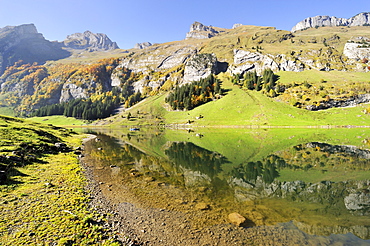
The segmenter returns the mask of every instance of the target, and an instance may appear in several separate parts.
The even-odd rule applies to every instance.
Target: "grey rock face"
[[[285,55],[281,55],[275,56],[267,54],[265,55],[258,52],[252,52],[243,50],[235,49],[234,52],[234,64],[229,67],[229,72],[233,74],[241,74],[245,72],[251,71],[255,71],[259,73],[266,69],[271,69],[275,71],[279,70],[288,71],[301,71],[300,65],[293,61],[286,59]]]
[[[160,48],[155,46],[149,47],[136,55],[132,57],[124,58],[121,63],[119,67],[125,67],[131,70],[136,73],[142,72],[144,73],[150,70],[157,71],[164,69],[168,69],[185,63],[188,58],[196,51],[196,47],[190,45],[186,46],[174,45],[167,45]]]
[[[198,22],[195,22],[191,25],[190,30],[186,35],[186,39],[205,39],[213,37],[219,34],[219,31],[215,30],[212,26],[206,26]]]
[[[67,47],[75,49],[88,49],[92,51],[105,50],[110,50],[117,49],[119,48],[116,42],[112,42],[106,34],[98,33],[96,34],[89,31],[85,31],[84,33],[77,33],[70,35],[68,35],[66,40],[64,41],[64,45]]]
[[[361,13],[353,17],[348,20],[350,26],[355,26],[370,25],[370,13],[368,12],[364,13]]]
[[[370,13],[366,12],[368,13],[361,13],[353,17],[348,19],[344,18],[340,18],[327,16],[321,16],[309,17],[298,23],[293,27],[291,31],[293,32],[304,29],[309,28],[327,26],[357,26],[370,25]]]
[[[173,70],[173,72],[169,73],[164,76],[159,78],[155,78],[151,75],[152,71],[159,71],[171,69],[184,66],[184,65],[190,57],[196,53],[198,47],[190,45],[170,44],[159,47],[157,46],[151,46],[142,50],[138,50],[134,55],[123,58],[120,64],[116,69],[117,71],[123,67],[128,69],[134,73],[143,73],[145,76],[140,80],[133,83],[133,90],[136,92],[143,91],[145,87],[157,88],[164,84],[168,79],[176,83],[181,81],[182,73],[176,73],[177,70]],[[112,86],[119,86],[121,83],[118,72],[113,72],[111,78]]]
[[[188,60],[185,66],[184,77],[183,81],[186,83],[194,81],[199,81],[200,79],[208,77],[209,75],[213,73],[217,73],[217,59],[215,55],[213,54],[197,54],[192,57],[192,58]]]
[[[343,100],[338,100],[330,99],[329,101],[321,102],[317,105],[310,105],[305,108],[308,110],[314,111],[332,108],[347,107],[353,107],[359,104],[366,103],[370,102],[370,94],[363,94],[361,95],[353,96],[353,97]]]
[[[344,48],[343,53],[344,55],[351,59],[359,60],[365,58],[369,59],[370,57],[370,48],[366,48],[362,47],[363,45],[359,43],[346,43]]]
[[[65,83],[67,84],[64,84],[62,89],[61,92],[60,99],[60,103],[65,102],[66,102],[72,99],[83,98],[87,98],[87,95],[84,89],[74,84],[69,83]]]

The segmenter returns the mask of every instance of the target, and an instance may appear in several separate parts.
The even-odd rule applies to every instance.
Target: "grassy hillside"
[[[360,126],[370,125],[370,115],[361,112],[370,105],[365,104],[350,108],[338,108],[313,112],[303,109],[299,109],[290,105],[272,98],[267,97],[261,93],[256,91],[246,91],[232,84],[226,76],[221,74],[219,77],[223,82],[222,87],[227,91],[225,96],[218,100],[210,102],[189,111],[170,111],[164,101],[166,95],[151,97],[143,101],[119,115],[113,117],[106,120],[106,123],[111,123],[114,125],[137,125],[167,123],[168,124],[185,124],[189,122],[193,122],[186,127],[197,126],[328,126],[345,126],[349,125]],[[291,81],[288,78],[292,73],[285,72],[280,74],[282,81]],[[293,73],[301,78],[303,78],[317,72],[307,73]],[[362,76],[362,74],[343,73],[344,78],[350,78],[354,76]],[[129,120],[126,117],[129,111],[134,117]],[[323,78],[323,73],[317,73],[319,78]],[[335,78],[335,74],[327,73],[329,74]]]

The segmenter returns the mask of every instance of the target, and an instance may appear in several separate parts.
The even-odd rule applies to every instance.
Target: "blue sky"
[[[237,0],[156,0],[32,0],[0,0],[0,27],[17,25],[29,23],[34,23],[39,31],[46,39],[62,41],[70,34],[89,30],[95,33],[105,33],[122,48],[127,49],[132,48],[136,43],[143,42],[161,43],[183,39],[190,26],[195,20],[207,25],[229,28],[236,23],[241,23],[247,25],[273,26],[278,29],[289,30],[298,22],[308,17],[319,15],[325,15],[348,18],[362,12],[370,12],[370,0],[357,0],[353,1],[343,0],[311,0],[307,1],[287,0],[267,0],[263,1]]]

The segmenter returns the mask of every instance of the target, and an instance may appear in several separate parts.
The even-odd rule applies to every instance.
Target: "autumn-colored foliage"
[[[50,104],[58,103],[61,91],[64,84],[69,83],[84,88],[89,97],[96,93],[102,93],[111,90],[109,81],[112,73],[119,63],[119,59],[114,58],[100,60],[92,64],[72,63],[55,63],[47,65],[29,64],[24,64],[21,60],[12,66],[8,67],[0,78],[2,85],[2,93],[5,98],[2,103],[8,106],[13,106],[18,113],[18,115],[23,114],[27,114],[40,107]],[[129,72],[125,72],[129,77],[131,76]]]

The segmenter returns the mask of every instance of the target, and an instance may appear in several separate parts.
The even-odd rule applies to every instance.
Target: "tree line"
[[[220,85],[220,81],[213,75],[211,75],[206,78],[202,79],[199,81],[194,82],[180,86],[176,86],[173,91],[166,97],[165,101],[170,105],[173,110],[190,110],[198,106],[206,103],[214,99],[218,96],[222,95],[222,90]]]
[[[141,92],[125,95],[129,98],[126,100],[122,95],[128,92],[121,92],[119,89],[115,88],[112,91],[104,93],[100,95],[91,97],[86,99],[84,98],[80,98],[57,104],[47,105],[40,108],[31,113],[31,117],[37,116],[38,117],[56,115],[63,115],[68,117],[72,117],[85,120],[94,120],[108,117],[112,114],[114,110],[120,106],[120,104],[126,101],[126,104],[130,106],[141,100]]]

